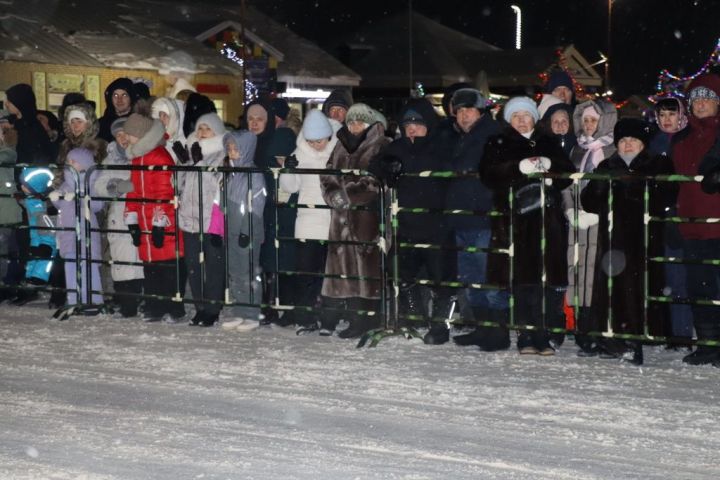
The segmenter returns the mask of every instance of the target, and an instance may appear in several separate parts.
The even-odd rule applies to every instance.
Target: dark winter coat
[[[369,168],[372,173],[381,171],[381,161],[399,160],[402,165],[402,175],[399,179],[396,188],[398,204],[402,209],[420,208],[437,210],[433,213],[422,213],[400,212],[398,216],[397,236],[411,241],[436,243],[447,236],[443,213],[445,198],[449,180],[438,177],[421,177],[404,175],[430,171],[444,171],[449,168],[444,162],[444,157],[438,137],[437,126],[438,120],[431,104],[425,99],[421,101],[409,101],[398,116],[402,119],[406,111],[412,109],[419,112],[426,121],[427,133],[426,137],[416,137],[412,143],[405,135],[404,129],[401,128],[401,138],[395,139],[383,152],[383,156],[374,158]]]
[[[6,92],[6,96],[21,113],[21,118],[10,117],[11,122],[17,133],[17,143],[15,147],[18,164],[37,165],[46,165],[54,161],[54,154],[56,150],[43,126],[37,119],[36,99],[31,87],[26,84],[18,84],[9,88]]]
[[[697,175],[702,161],[720,135],[720,115],[701,119],[691,115],[688,119],[688,127],[677,134],[672,147],[672,158],[676,173],[683,175]],[[679,192],[677,200],[677,214],[682,217],[720,217],[720,204],[716,195],[707,194],[702,191],[701,184],[696,182],[682,182],[679,187]],[[677,226],[683,238],[688,239],[709,239],[720,238],[720,224],[716,223],[707,224],[701,223],[682,223]]]
[[[612,181],[613,206],[612,227],[610,232],[608,198],[610,186],[609,182],[597,179],[590,181],[581,193],[581,202],[585,210],[599,215],[598,242],[594,273],[591,313],[591,321],[595,328],[603,329],[607,326],[608,306],[608,273],[612,272],[612,305],[613,331],[620,333],[643,333],[643,323],[644,269],[646,260],[644,222],[644,200],[645,182],[622,179]],[[665,156],[651,156],[647,150],[642,150],[628,165],[616,154],[600,163],[594,172],[645,176],[668,175],[674,173],[672,162]],[[649,185],[649,213],[653,216],[665,216],[667,211],[676,202],[677,184],[651,181]],[[662,256],[664,251],[664,224],[659,222],[650,222],[649,227],[648,255],[653,256]],[[663,329],[666,314],[664,306],[651,302],[648,314],[652,335],[664,335]],[[649,295],[662,295],[664,269],[662,264],[649,264]]]
[[[507,127],[501,134],[494,137],[487,144],[483,161],[480,167],[480,180],[493,187],[495,208],[505,216],[492,218],[491,248],[507,248],[510,243],[509,220],[513,223],[514,272],[513,279],[515,284],[541,284],[543,265],[541,251],[542,213],[541,208],[521,215],[517,209],[511,213],[508,198],[509,187],[515,192],[531,184],[539,185],[543,180],[528,177],[520,171],[519,164],[524,159],[532,157],[547,157],[551,160],[550,173],[573,173],[575,169],[554,137],[535,129],[529,140],[511,127]],[[571,180],[553,179],[551,185],[545,185],[545,208],[544,220],[546,245],[544,266],[548,285],[559,286],[567,285],[567,265],[565,259],[567,244],[567,224],[561,204],[561,191],[570,184]],[[488,261],[488,282],[506,285],[509,281],[509,264],[507,254],[490,254]]]
[[[332,198],[339,192],[350,206],[360,206],[375,207],[367,210],[332,209],[329,241],[378,242],[380,234],[379,226],[380,220],[376,207],[381,190],[381,185],[375,177],[367,175],[362,176],[348,174],[343,176],[329,175],[320,176],[324,198],[328,205],[333,206]],[[379,123],[375,123],[363,132],[364,139],[357,146],[356,139],[344,126],[337,134],[339,140],[326,166],[330,169],[354,169],[367,170],[369,163],[390,141],[384,134],[384,127]],[[357,277],[356,276],[381,278],[380,252],[377,246],[367,245],[351,245],[332,243],[328,247],[328,252],[325,271],[327,275]],[[337,298],[359,297],[366,298],[380,298],[380,281],[337,278],[324,278],[322,289],[322,296]]]
[[[482,164],[486,143],[491,136],[496,135],[501,131],[499,125],[490,115],[485,113],[467,133],[459,131],[454,143],[451,147],[449,162],[450,169],[456,173],[469,173],[476,174]],[[449,183],[446,195],[446,208],[450,210],[472,210],[482,212],[491,211],[493,204],[493,193],[489,186],[475,178],[454,178]],[[481,215],[452,215],[447,218],[448,226],[456,229],[489,228],[489,218]]]
[[[109,143],[114,140],[111,130],[111,125],[116,119],[121,118],[116,112],[112,100],[113,91],[120,89],[124,90],[128,93],[131,103],[130,111],[121,117],[129,116],[136,101],[137,97],[134,88],[134,83],[128,78],[123,78],[117,79],[110,83],[104,92],[104,96],[106,107],[103,115],[99,120],[99,128],[98,137]]]
[[[138,248],[140,257],[143,262],[155,262],[174,259],[176,250],[175,233],[179,236],[179,256],[183,256],[184,248],[182,232],[176,228],[175,208],[172,203],[156,203],[152,200],[173,200],[175,193],[173,185],[173,173],[168,170],[154,170],[133,170],[130,177],[134,190],[126,195],[125,225],[136,223],[143,232],[150,232],[154,226],[164,226],[165,234],[163,246],[159,249],[154,246],[149,233],[141,234],[141,244]],[[159,121],[155,120],[151,129],[137,144],[129,146],[125,153],[131,160],[131,166],[174,166],[175,163],[164,147],[165,139],[165,129]],[[146,202],[132,201],[137,199],[150,200]]]

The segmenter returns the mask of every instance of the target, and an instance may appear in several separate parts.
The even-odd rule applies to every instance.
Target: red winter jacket
[[[160,249],[153,245],[150,233],[142,233],[139,249],[139,257],[144,262],[155,262],[176,259],[176,242],[175,207],[173,203],[135,202],[130,200],[136,199],[157,200],[174,200],[173,173],[167,170],[133,170],[130,175],[134,190],[126,195],[125,223],[129,225],[136,222],[142,231],[151,231],[154,225],[165,226],[164,244]],[[157,120],[150,131],[136,144],[128,148],[128,156],[133,155],[131,166],[175,166],[172,158],[164,147],[164,128]],[[178,242],[178,256],[183,257],[184,248],[182,232],[177,230]]]
[[[720,116],[709,117],[701,119],[691,116],[689,118],[688,133],[681,139],[674,143],[672,150],[672,157],[676,173],[683,175],[697,175],[699,167],[705,155],[713,145],[720,132]],[[700,183],[696,182],[684,182],[680,184],[677,202],[678,215],[682,217],[720,217],[720,201],[716,194],[709,195],[702,191]],[[702,224],[680,223],[679,230],[684,239],[709,239],[720,238],[720,224]]]

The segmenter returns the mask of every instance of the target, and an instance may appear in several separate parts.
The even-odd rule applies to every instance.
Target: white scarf
[[[583,134],[578,138],[578,144],[581,148],[586,150],[586,152],[582,158],[579,171],[582,172],[592,172],[604,158],[603,148],[609,145],[613,144],[613,133],[610,133],[597,139]],[[592,168],[588,169],[586,168],[589,167],[588,162],[592,162]]]

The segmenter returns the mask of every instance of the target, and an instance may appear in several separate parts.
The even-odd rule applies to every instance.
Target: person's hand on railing
[[[49,191],[48,198],[50,201],[55,202],[59,201],[62,196],[62,192],[55,190],[54,190],[50,192]]]
[[[380,172],[382,179],[388,187],[395,188],[397,185],[403,170],[402,159],[394,155],[385,155],[380,160]]]
[[[217,234],[208,234],[210,243],[212,246],[217,248],[222,247],[223,243],[223,237]]]
[[[584,211],[585,210],[578,210],[578,228],[583,229],[581,230],[586,230],[595,225],[599,224],[599,216],[596,214]]]
[[[135,247],[139,247],[140,245],[141,230],[138,224],[129,224],[127,226],[131,236],[133,244]]]
[[[163,247],[164,243],[165,227],[154,225],[151,231],[152,242],[154,247],[159,249]]]
[[[298,167],[299,163],[299,162],[295,155],[291,155],[285,158],[284,165],[283,163],[284,168],[290,168],[294,169]]]
[[[202,160],[203,158],[202,150],[198,142],[194,142],[191,147],[190,151],[190,155],[193,162],[193,164],[195,164]]]
[[[529,157],[521,160],[518,166],[520,172],[526,175],[533,173],[542,172],[548,172],[552,164],[551,160],[546,157]]]
[[[188,163],[190,159],[187,150],[183,144],[179,141],[175,141],[172,145],[172,149],[174,153],[175,153],[177,157],[179,162],[183,164]]]
[[[704,193],[711,194],[720,192],[720,170],[704,175],[701,183],[701,187]]]
[[[346,197],[342,192],[338,190],[332,194],[330,196],[328,200],[328,204],[331,208],[339,210],[345,210],[349,209],[350,205],[349,201]]]

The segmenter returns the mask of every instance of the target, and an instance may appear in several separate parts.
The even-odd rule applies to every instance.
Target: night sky
[[[720,36],[720,0],[613,0],[611,58],[612,56],[611,85],[618,100],[632,93],[654,93],[658,71],[665,67],[675,74],[693,74],[705,62]],[[550,46],[573,43],[591,64],[599,59],[598,50],[607,54],[607,0],[516,0],[515,4],[523,9],[523,47]],[[408,0],[248,0],[248,2],[299,34],[329,49],[334,38],[363,24],[408,9]],[[513,1],[477,0],[412,0],[415,10],[446,25],[505,49],[514,48],[515,15],[510,7]],[[601,64],[597,71],[603,76],[604,68]],[[240,4],[240,0],[222,3]]]

